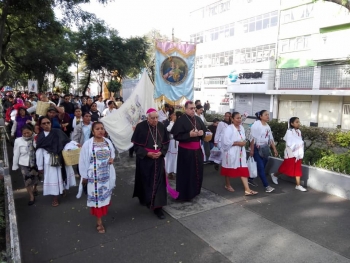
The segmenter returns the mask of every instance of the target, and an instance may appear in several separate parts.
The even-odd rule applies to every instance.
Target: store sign
[[[255,79],[262,78],[263,76],[263,72],[251,72],[247,73],[240,73],[238,76],[239,79],[251,79],[251,78]]]
[[[236,70],[231,71],[228,77],[228,87],[226,91],[236,93],[263,93],[269,89],[273,89],[275,74],[273,69],[266,69],[262,70],[258,69],[249,69],[245,70],[241,69],[236,71]]]

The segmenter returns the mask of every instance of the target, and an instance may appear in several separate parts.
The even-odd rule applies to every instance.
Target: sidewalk
[[[17,171],[12,173],[23,262],[52,262],[77,263],[81,262],[156,263],[172,262],[176,263],[261,262],[282,262],[286,263],[309,262],[350,262],[350,201],[311,190],[305,193],[294,190],[294,184],[281,181],[274,193],[268,194],[264,192],[259,179],[255,180],[260,186],[253,189],[260,192],[256,197],[244,197],[240,179],[231,180],[236,191],[232,193],[225,190],[223,179],[211,165],[205,165],[205,173],[202,193],[191,203],[183,203],[170,200],[166,210],[168,214],[166,220],[160,220],[152,213],[144,207],[139,205],[138,200],[132,199],[135,159],[130,159],[126,153],[116,162],[117,178],[117,187],[114,192],[108,216],[104,218],[107,234],[98,234],[95,228],[95,218],[89,214],[86,204],[86,198],[76,199],[77,188],[70,189],[67,197],[60,199],[60,206],[51,208],[51,198],[42,196],[41,191],[33,207],[27,206],[28,198],[23,186],[22,178]]]

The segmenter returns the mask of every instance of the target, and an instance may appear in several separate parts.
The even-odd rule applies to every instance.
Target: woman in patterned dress
[[[85,142],[81,150],[79,161],[79,171],[82,178],[80,183],[87,188],[87,206],[91,207],[91,214],[97,217],[97,229],[98,233],[105,233],[105,229],[101,217],[107,215],[113,188],[115,187],[115,178],[116,180],[115,170],[113,166],[113,161],[115,157],[115,153],[113,145],[111,141],[104,137],[105,131],[103,124],[100,122],[95,122],[92,126],[92,136],[89,140]]]

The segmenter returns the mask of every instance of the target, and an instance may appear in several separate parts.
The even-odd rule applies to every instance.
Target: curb
[[[350,200],[350,177],[349,175],[320,168],[306,165],[302,165],[302,172],[301,183],[302,185],[328,194],[337,196],[346,199]],[[283,160],[275,157],[270,157],[266,168],[269,173],[277,171],[279,167]],[[295,178],[284,175],[281,175],[281,179],[295,183]]]

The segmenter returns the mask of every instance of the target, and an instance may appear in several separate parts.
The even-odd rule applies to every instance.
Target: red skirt
[[[107,215],[108,209],[109,204],[110,206],[110,203],[107,205],[99,208],[91,207],[90,211],[91,215],[93,215],[99,218],[101,218],[103,216]]]
[[[232,177],[232,178],[243,177],[249,177],[249,171],[247,167],[239,167],[235,169],[233,168],[229,168],[221,167],[221,172],[219,173],[223,176]]]
[[[278,170],[278,172],[284,174],[288,176],[295,177],[301,177],[302,175],[302,160],[300,159],[296,161],[296,158],[287,158],[289,159],[284,159],[283,163],[281,165]]]

